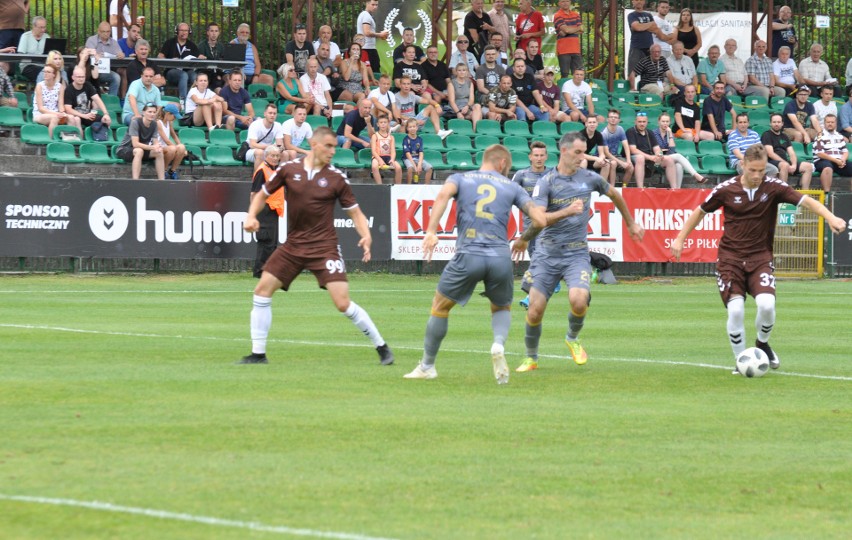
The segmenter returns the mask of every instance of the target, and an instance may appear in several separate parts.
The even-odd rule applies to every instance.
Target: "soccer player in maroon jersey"
[[[838,234],[846,230],[846,222],[815,200],[794,190],[782,180],[766,176],[767,154],[763,144],[756,144],[746,150],[743,161],[743,174],[718,185],[701,205],[690,215],[671,247],[672,256],[679,261],[687,237],[708,213],[724,207],[724,232],[719,245],[716,274],[721,297],[728,311],[727,331],[735,359],[745,348],[744,304],[746,294],[753,295],[757,308],[756,323],[757,337],[755,345],[767,354],[772,369],[780,367],[780,360],[774,353],[768,343],[775,321],[775,280],[772,248],[777,217],[777,205],[785,202],[806,208],[824,218],[833,232]]]
[[[247,232],[256,232],[259,227],[257,215],[265,204],[267,197],[279,189],[285,189],[288,230],[286,242],[277,248],[265,265],[260,279],[254,291],[251,325],[252,352],[237,363],[244,364],[267,364],[266,345],[272,318],[271,303],[273,294],[279,289],[286,290],[303,269],[308,269],[315,275],[320,287],[325,288],[339,311],[343,313],[374,343],[382,365],[391,365],[394,360],[393,354],[365,310],[350,300],[346,272],[333,222],[334,205],[338,201],[352,220],[361,238],[357,245],[363,249],[362,261],[367,262],[371,259],[371,235],[366,218],[357,203],[346,175],[330,164],[337,145],[336,135],[327,127],[318,127],[309,142],[312,149],[304,156],[282,164],[263,187],[252,199],[244,227]]]

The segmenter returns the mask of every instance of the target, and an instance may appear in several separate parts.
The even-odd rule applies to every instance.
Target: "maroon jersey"
[[[774,236],[777,220],[777,205],[781,203],[799,204],[804,196],[779,179],[766,177],[758,188],[749,192],[742,185],[738,176],[716,186],[707,198],[700,206],[703,211],[710,213],[720,208],[724,208],[724,231],[718,250],[719,260],[741,261],[771,260]]]
[[[314,257],[338,251],[338,240],[334,226],[333,215],[335,202],[339,200],[343,210],[349,210],[358,206],[347,177],[341,170],[329,165],[310,173],[304,169],[303,158],[281,164],[277,171],[263,187],[264,192],[268,195],[283,187],[285,191],[288,229],[286,243],[291,253],[304,257]]]

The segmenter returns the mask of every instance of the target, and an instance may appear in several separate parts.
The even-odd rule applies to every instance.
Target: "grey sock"
[[[507,339],[511,323],[511,311],[507,309],[505,310],[499,310],[493,313],[492,314],[492,329],[494,337],[494,343],[504,345]]]
[[[533,360],[537,360],[539,344],[542,331],[542,324],[540,324],[533,326],[526,322],[525,329],[525,344],[528,357],[532,358]]]
[[[573,341],[577,339],[579,334],[582,329],[584,324],[585,314],[581,316],[576,315],[571,311],[568,317],[568,323],[569,330],[566,337],[569,341]]]
[[[421,362],[421,365],[426,368],[434,366],[436,357],[442,341],[447,334],[448,326],[448,318],[437,317],[433,315],[428,319],[424,341],[424,350]]]

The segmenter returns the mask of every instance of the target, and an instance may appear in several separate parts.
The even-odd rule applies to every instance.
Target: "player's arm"
[[[261,189],[253,195],[250,204],[247,217],[246,217],[243,228],[248,232],[255,232],[259,229],[260,225],[256,215],[262,210],[268,196],[263,188]]]
[[[362,259],[363,262],[369,262],[371,258],[371,244],[372,240],[368,222],[360,207],[356,206],[356,207],[346,210],[347,213],[352,220],[356,230],[360,237],[361,237],[357,245],[362,248],[364,253]]]
[[[829,225],[831,229],[835,234],[839,234],[846,230],[846,220],[835,215],[825,206],[809,196],[805,195],[801,201],[800,205],[824,218]]]
[[[684,224],[682,229],[672,243],[671,248],[671,252],[677,262],[679,261],[682,253],[685,240],[688,236],[704,218],[705,213],[699,205],[693,212]]]
[[[446,182],[438,194],[433,205],[428,227],[424,235],[422,247],[424,254],[424,258],[427,262],[431,261],[434,249],[438,242],[437,233],[437,229],[441,219],[449,204],[450,199],[457,194],[458,190],[457,184],[450,182]]]
[[[635,221],[630,213],[625,201],[620,192],[610,186],[606,194],[606,196],[612,200],[627,225],[628,231],[633,240],[641,242],[645,232],[643,227]]]

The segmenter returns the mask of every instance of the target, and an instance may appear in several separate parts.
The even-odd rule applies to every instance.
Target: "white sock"
[[[746,348],[745,343],[744,312],[744,297],[735,297],[730,300],[727,305],[728,316],[727,323],[727,330],[729,339],[735,358]]]
[[[755,322],[757,333],[757,338],[761,343],[768,343],[775,321],[775,295],[765,293],[756,295],[755,299],[757,306],[757,313]]]
[[[272,312],[271,308],[272,298],[253,295],[253,307],[251,313],[250,322],[252,345],[252,353],[257,354],[265,354],[268,335],[272,320]]]
[[[375,347],[383,346],[385,342],[367,312],[351,300],[350,305],[344,313],[362,333],[370,339]]]

